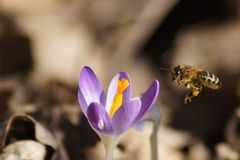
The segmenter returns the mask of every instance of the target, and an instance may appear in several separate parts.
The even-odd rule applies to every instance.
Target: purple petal
[[[78,90],[78,101],[82,110],[85,115],[86,115],[86,113],[88,105],[84,97],[83,96],[82,92],[80,91],[80,87]]]
[[[115,75],[113,79],[111,81],[109,86],[107,95],[106,110],[109,112],[114,98],[118,88],[117,84],[117,80],[126,79],[129,81],[129,85],[123,93],[123,103],[128,101],[130,100],[131,92],[131,83],[129,75],[125,72],[119,72],[119,73]]]
[[[108,114],[105,109],[105,107],[101,104],[93,102],[93,103],[90,104],[87,110],[87,117],[90,124],[95,131],[102,134],[106,134],[109,135],[114,134],[114,130],[112,126],[111,120]]]
[[[160,85],[158,81],[156,80],[153,81],[153,82],[146,92],[142,95],[140,99],[141,99],[141,106],[142,104],[140,111],[137,116],[135,120],[135,122],[136,122],[144,116],[144,114],[148,112],[154,105],[154,104],[156,101],[159,94]]]
[[[104,92],[99,80],[98,79],[97,77],[90,67],[85,66],[81,71],[80,75],[79,84],[78,96],[79,102],[85,114],[86,112],[86,107],[91,104],[89,103],[95,102],[103,104],[105,107],[106,98],[104,94]]]
[[[135,98],[123,104],[116,112],[112,118],[112,121],[114,129],[116,133],[116,134],[120,134],[129,128],[132,127],[134,121],[140,110],[141,106],[141,102],[139,98]]]

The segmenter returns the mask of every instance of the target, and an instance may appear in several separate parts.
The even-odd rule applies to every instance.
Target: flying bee
[[[222,84],[220,80],[217,76],[212,73],[209,72],[202,69],[197,68],[187,65],[177,65],[179,66],[175,66],[171,71],[172,79],[172,81],[176,80],[180,86],[180,84],[183,84],[189,91],[185,97],[184,102],[187,103],[192,101],[192,98],[198,96],[201,91],[202,91],[203,87],[209,88],[212,89],[217,89],[221,88]]]

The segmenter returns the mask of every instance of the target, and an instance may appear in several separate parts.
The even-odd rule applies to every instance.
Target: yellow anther
[[[122,80],[118,80],[117,83],[118,88],[115,96],[113,100],[113,102],[111,106],[110,113],[110,117],[112,118],[115,113],[119,108],[122,104],[123,94],[124,90],[129,86],[129,83],[127,79],[120,79]]]

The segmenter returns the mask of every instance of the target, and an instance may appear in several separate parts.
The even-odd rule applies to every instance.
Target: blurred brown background
[[[58,144],[57,159],[76,160],[82,159],[93,160],[104,160],[104,148],[96,135],[90,128],[85,118],[81,113],[77,100],[77,88],[80,69],[86,65],[91,66],[101,80],[105,90],[114,74],[121,70],[127,71],[131,77],[133,85],[133,96],[138,96],[146,89],[153,79],[159,79],[161,84],[161,90],[158,102],[162,114],[161,127],[159,131],[159,158],[166,160],[240,160],[240,106],[239,102],[240,90],[240,1],[236,0],[123,0],[40,0],[0,0],[0,118],[3,128],[11,115],[18,113],[26,113],[33,117],[50,131]],[[212,90],[206,89],[189,104],[185,105],[182,100],[187,92],[185,88],[170,80],[168,73],[160,70],[160,68],[170,68],[179,64],[187,64],[205,69],[217,75],[222,80],[223,86],[220,90]],[[124,135],[115,153],[115,160],[143,160],[150,159],[149,136],[151,132],[151,124],[148,124],[141,133],[133,129]]]

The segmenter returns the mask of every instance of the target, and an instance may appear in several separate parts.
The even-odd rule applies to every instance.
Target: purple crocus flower
[[[158,96],[159,92],[159,82],[155,79],[148,89],[141,97],[131,98],[131,84],[129,75],[125,72],[120,72],[115,75],[110,84],[108,89],[107,96],[105,96],[104,92],[99,80],[95,74],[90,67],[85,66],[81,71],[80,76],[78,94],[78,100],[80,105],[83,112],[87,118],[91,126],[98,134],[102,135],[117,136],[119,135],[131,127],[143,117],[145,113],[149,111],[155,102]]]

